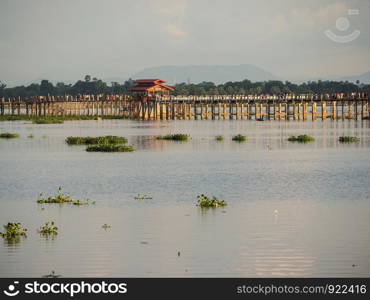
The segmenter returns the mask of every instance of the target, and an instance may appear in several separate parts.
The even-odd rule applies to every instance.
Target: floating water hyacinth
[[[107,224],[103,224],[105,225],[102,225],[102,228],[106,230],[110,228],[111,228],[111,226]]]
[[[144,194],[137,194],[139,195],[135,196],[135,199],[138,200],[148,200],[152,199],[152,197]]]
[[[109,136],[89,137],[75,137],[69,136],[71,137],[67,137],[66,142],[67,144],[72,145],[100,145],[119,144],[123,144],[127,143],[127,139],[125,137],[113,136]]]
[[[20,136],[20,135],[15,133],[11,133],[5,132],[7,133],[2,133],[0,134],[0,138],[9,139],[15,138],[19,138]]]
[[[0,232],[0,236],[4,237],[5,238],[10,239],[22,236],[26,237],[27,235],[27,229],[23,228],[22,229],[21,223],[14,222],[10,222],[3,226],[4,228],[4,232]]]
[[[38,200],[37,198],[37,203],[42,204],[59,204],[68,203],[79,206],[80,205],[84,205],[95,204],[95,201],[91,202],[89,198],[87,198],[84,200],[77,200],[73,199],[67,194],[63,193],[63,187],[59,187],[58,190],[58,194],[54,196],[46,198],[43,198],[42,193],[40,194]]]
[[[356,137],[352,136],[342,136],[340,137],[339,138],[339,142],[344,143],[351,143],[358,142],[360,139]]]
[[[220,200],[216,197],[208,198],[206,195],[202,194],[197,196],[197,206],[199,206],[203,208],[209,208],[209,207],[213,208],[226,206],[227,204],[224,200]]]
[[[182,141],[188,141],[186,140],[190,139],[190,135],[184,134],[170,134],[162,136],[158,136],[155,138],[161,140],[165,140]]]
[[[232,140],[235,141],[239,142],[243,142],[247,141],[247,137],[243,135],[239,134],[235,136],[233,136]]]
[[[311,142],[316,140],[311,136],[307,135],[300,135],[298,136],[292,136],[288,138],[288,141],[295,142],[306,143]]]
[[[50,221],[52,222],[45,222],[45,224],[41,227],[40,227],[38,231],[40,234],[47,235],[54,235],[58,234],[58,227],[54,226],[55,225],[54,221]]]

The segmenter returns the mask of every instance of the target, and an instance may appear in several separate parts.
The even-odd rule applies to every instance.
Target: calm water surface
[[[28,237],[17,242],[0,239],[0,277],[27,276],[38,277],[54,271],[65,277],[81,276],[196,277],[202,276],[283,277],[370,276],[370,121],[283,122],[227,121],[168,121],[145,122],[109,120],[103,121],[73,121],[60,125],[35,125],[25,122],[0,122],[0,132],[6,131],[20,133],[21,139],[0,140],[0,225],[13,221],[21,222],[29,231]],[[83,146],[67,146],[63,140],[70,135],[76,136],[119,135],[126,136],[138,149],[133,153],[86,153]],[[88,197],[96,201],[96,205],[79,207],[67,205],[37,205],[36,200],[40,192],[47,196],[55,194],[60,185],[75,198]],[[203,193],[218,196],[230,204],[225,208],[202,210],[195,206],[197,195]],[[53,239],[40,236],[36,229],[48,220],[54,220],[59,227],[59,234]],[[190,134],[193,139],[185,143],[155,140],[154,135],[180,132]],[[317,139],[308,145],[286,142],[289,135],[309,134]],[[338,136],[349,135],[360,137],[360,142],[355,144],[339,144]],[[231,142],[231,136],[240,133],[248,136],[248,143]],[[134,200],[138,193],[151,195],[153,200]],[[224,135],[225,141],[215,142],[215,135]],[[106,223],[112,226],[106,230],[101,227]]]

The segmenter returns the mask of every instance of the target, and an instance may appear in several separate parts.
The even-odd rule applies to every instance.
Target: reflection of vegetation
[[[89,144],[87,145],[98,144],[100,145],[105,144],[123,144],[127,143],[127,139],[123,137],[113,136],[102,136],[98,137],[67,137],[66,142],[66,143],[70,145],[74,145]]]
[[[315,140],[313,137],[306,135],[301,135],[297,136],[292,136],[288,138],[288,141],[295,142],[306,143],[311,142]]]
[[[131,152],[135,151],[135,147],[132,145],[94,145],[92,146],[88,146],[86,149],[86,151],[91,152]]]
[[[197,196],[197,205],[203,208],[207,208],[211,207],[212,208],[226,206],[227,204],[224,200],[220,200],[216,197],[208,198],[206,195],[202,194]]]
[[[241,142],[245,142],[247,139],[247,137],[243,135],[239,134],[235,136],[233,136],[232,140],[234,141]]]
[[[58,194],[52,197],[44,198],[42,198],[42,194],[40,194],[39,199],[38,197],[37,203],[42,204],[57,204],[70,203],[77,206],[82,205],[95,204],[95,202],[90,202],[90,199],[86,198],[84,201],[72,199],[68,194],[64,194],[63,191],[63,187],[59,187],[58,190]]]
[[[0,136],[0,138],[10,139],[13,138],[19,138],[20,136],[19,134],[11,133],[1,133]]]
[[[216,136],[216,141],[223,141],[224,139],[225,138],[221,135],[217,135],[219,136]]]
[[[80,201],[82,200],[77,200],[73,201],[73,203],[72,204],[77,206],[84,205],[95,204],[95,201],[90,202],[90,199],[88,198],[84,199],[86,200]]]
[[[32,121],[32,123],[37,124],[44,124],[63,123],[64,121],[83,120],[92,120],[113,119],[126,119],[129,117],[123,116],[109,116],[111,115],[103,116],[68,116],[38,116],[18,115],[1,115],[0,117],[0,121]]]
[[[21,223],[11,222],[10,222],[2,227],[4,227],[4,233],[0,232],[0,236],[9,239],[15,238],[23,236],[25,237],[28,229],[22,228]]]
[[[346,143],[351,143],[358,142],[360,139],[356,137],[350,136],[342,136],[340,137],[339,138],[339,142]]]
[[[40,227],[38,231],[40,234],[45,235],[54,235],[58,234],[58,227],[54,226],[54,222],[52,221],[50,222],[45,222],[44,226]]]
[[[62,276],[60,275],[55,274],[55,271],[54,270],[49,274],[41,276],[44,278],[57,278]]]
[[[152,197],[144,194],[137,194],[139,195],[135,196],[135,199],[138,200],[147,200],[152,199]]]
[[[187,141],[190,137],[189,135],[185,134],[170,134],[162,136],[157,136],[156,139],[165,140],[183,141]]]

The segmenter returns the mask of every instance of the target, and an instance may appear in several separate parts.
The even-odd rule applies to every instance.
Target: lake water
[[[61,125],[35,125],[25,122],[0,122],[0,132],[21,133],[21,139],[0,140],[0,225],[13,221],[21,222],[29,231],[28,237],[16,242],[0,238],[0,277],[37,277],[48,274],[53,270],[64,277],[129,277],[328,277],[370,277],[370,121],[316,121],[314,122],[282,121],[148,121],[106,120],[102,121],[68,121]],[[87,153],[84,146],[67,146],[64,141],[67,136],[83,136],[118,135],[127,137],[138,149],[132,153]],[[40,192],[46,196],[55,194],[60,185],[76,199],[88,197],[95,201],[95,205],[81,206],[49,204],[40,206],[35,202]],[[224,208],[203,210],[196,206],[196,196],[202,193],[216,196],[227,201],[229,205]],[[171,133],[189,133],[193,139],[184,143],[156,140],[155,135]],[[60,233],[54,238],[45,238],[36,232],[45,221],[55,221]],[[309,134],[315,137],[315,142],[307,144],[287,142],[289,135]],[[352,144],[340,144],[337,138],[343,135],[358,136],[361,142]],[[248,135],[248,143],[231,142],[231,136],[239,133]],[[138,193],[152,196],[153,200],[134,200]],[[224,135],[225,141],[215,141],[215,135]],[[106,230],[101,227],[106,223],[112,227]],[[34,138],[27,138],[32,133]]]

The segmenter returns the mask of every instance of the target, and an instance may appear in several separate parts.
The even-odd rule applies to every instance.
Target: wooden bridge
[[[361,120],[370,118],[370,93],[352,93],[350,94],[331,94],[315,95],[311,94],[295,95],[228,95],[206,96],[164,96],[142,97],[123,95],[102,95],[56,96],[21,98],[2,98],[0,102],[0,115],[56,116],[119,116],[136,119],[151,120],[208,120],[236,120],[240,119],[253,120],[303,120],[350,119]]]

